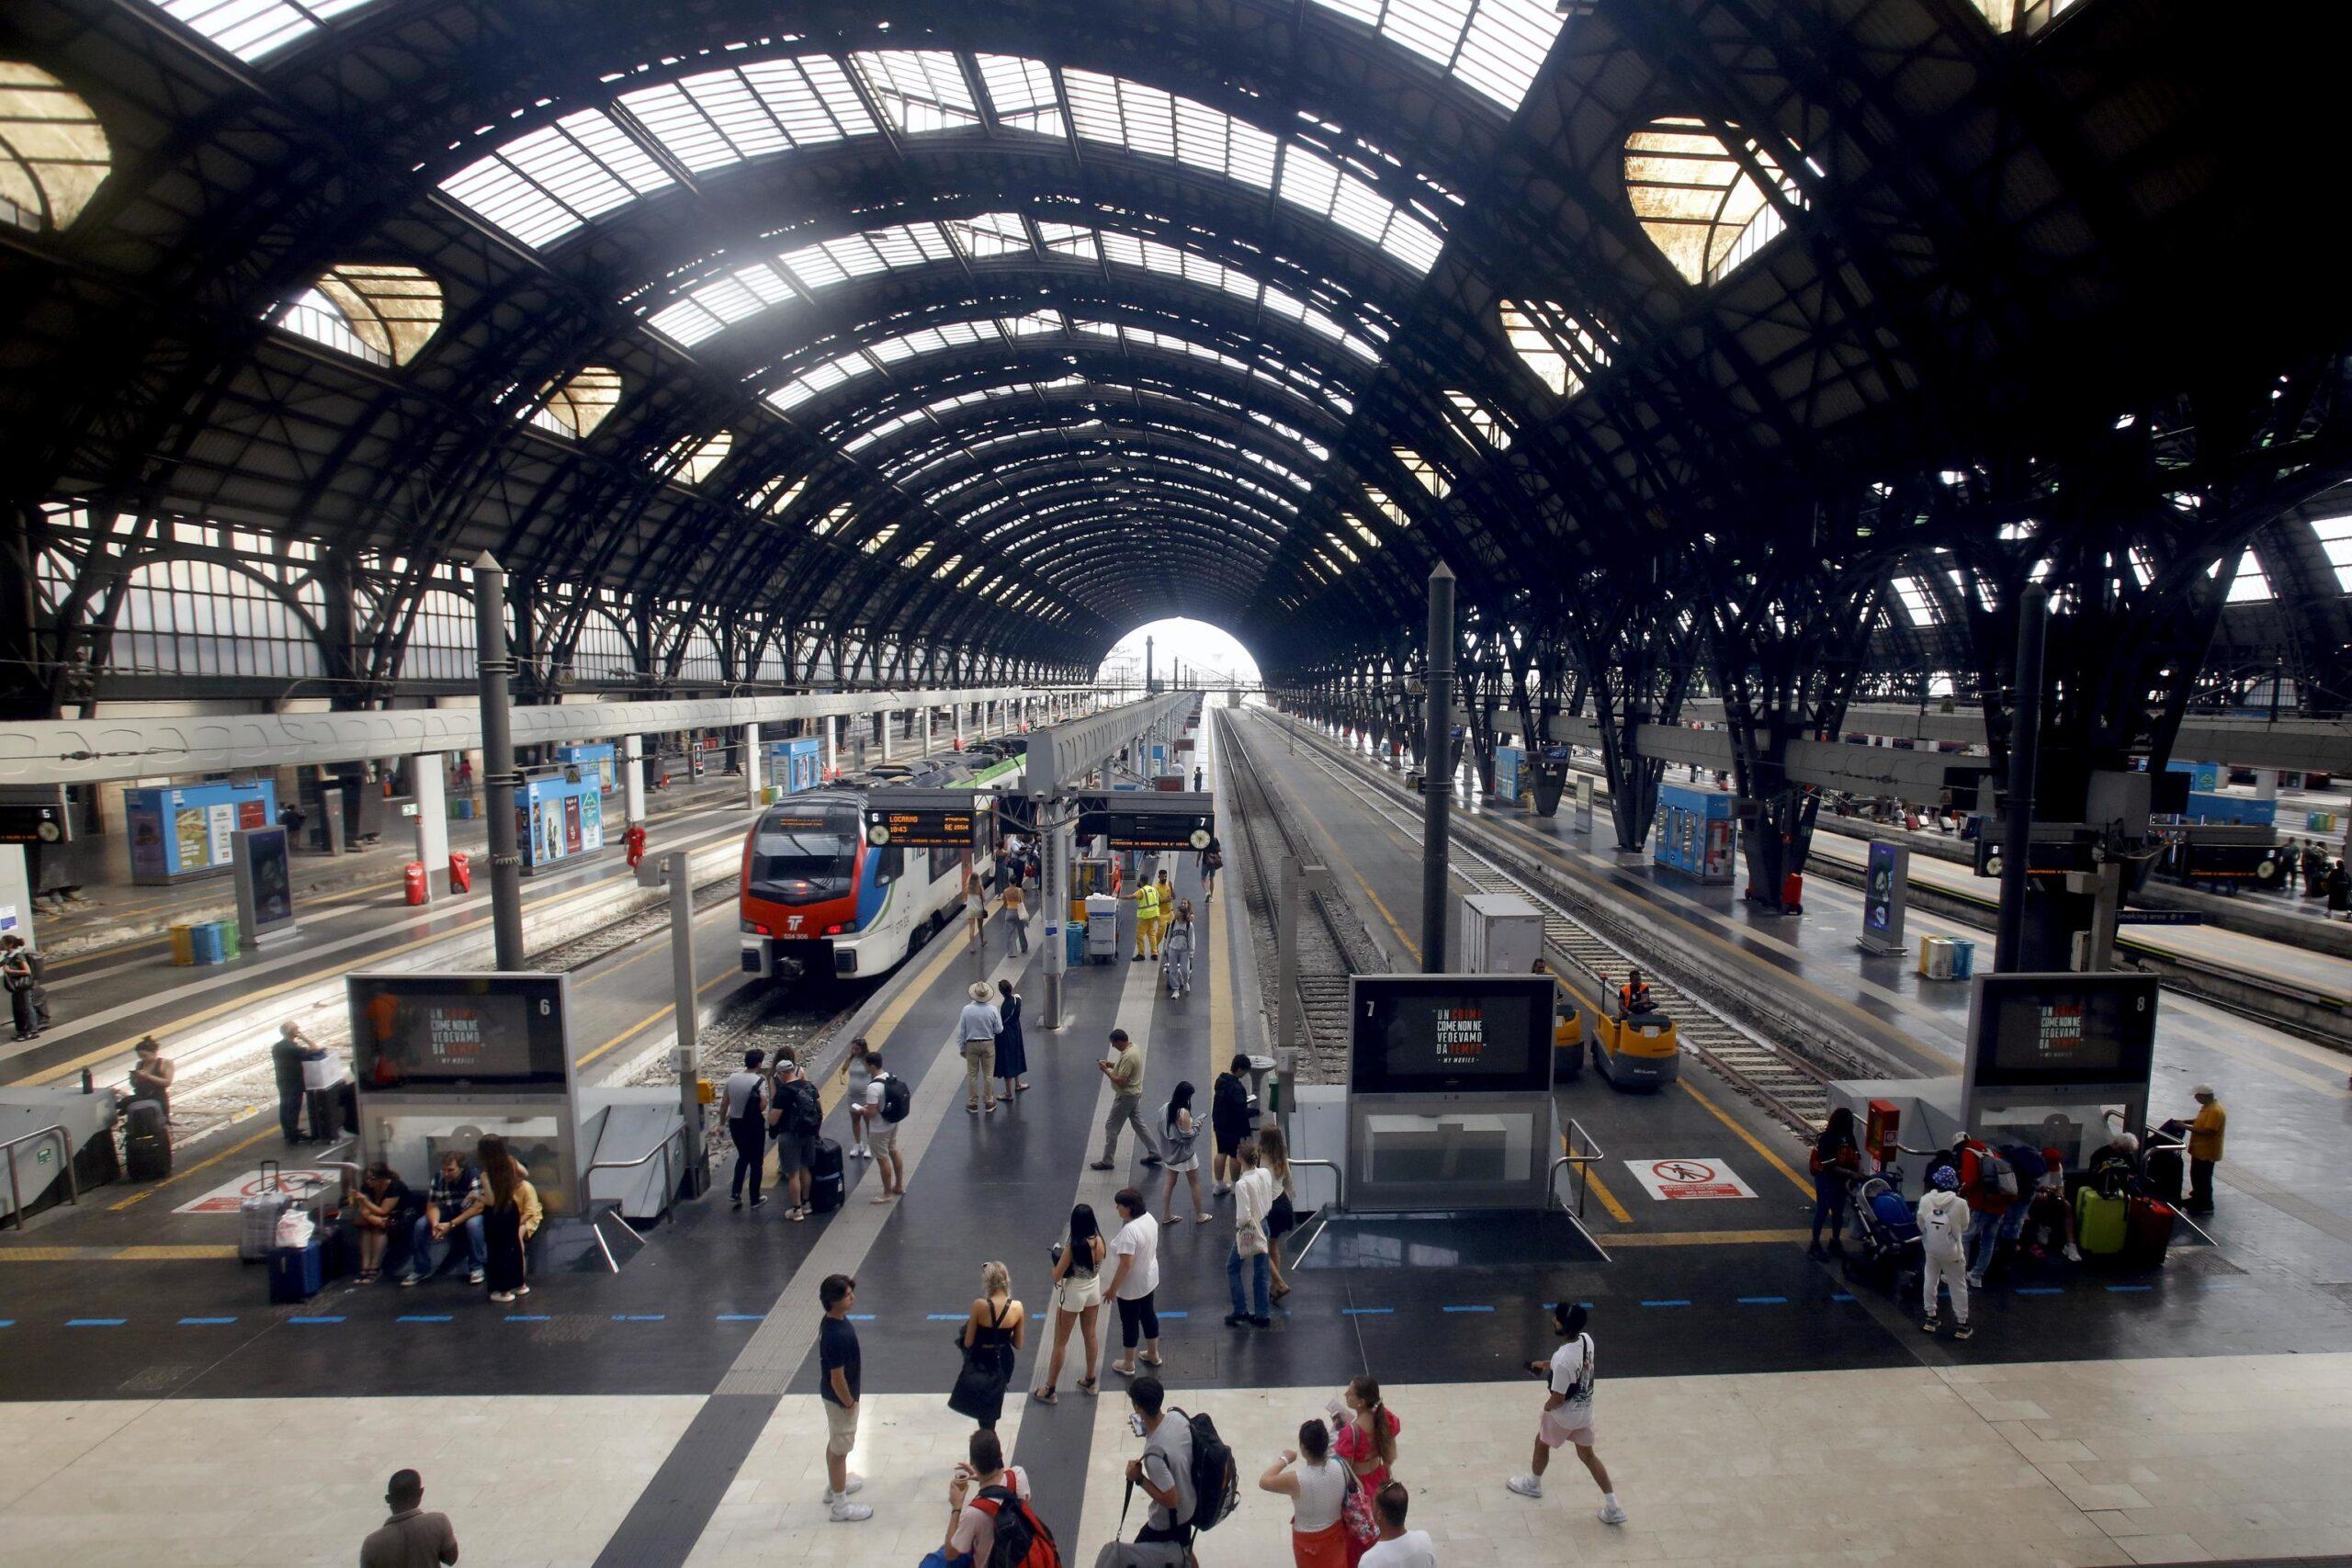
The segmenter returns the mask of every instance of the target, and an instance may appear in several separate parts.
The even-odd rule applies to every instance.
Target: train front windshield
[[[858,815],[853,807],[818,810],[780,810],[761,820],[752,842],[750,893],[754,897],[786,904],[802,904],[847,896],[862,845]]]

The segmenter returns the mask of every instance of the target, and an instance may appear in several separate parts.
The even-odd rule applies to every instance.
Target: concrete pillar
[[[920,736],[921,754],[928,756],[932,750],[933,739],[932,731],[933,722],[933,711],[929,704],[925,704],[920,711]]]
[[[839,772],[840,716],[832,715],[823,718],[824,753],[824,768],[829,776]]]
[[[2279,771],[2271,769],[2256,770],[2256,799],[2274,801],[2278,798],[2280,776]]]
[[[623,738],[623,784],[625,795],[625,824],[638,824],[645,821],[645,793],[643,750],[643,736],[632,732]]]
[[[891,730],[892,716],[888,709],[877,711],[876,717],[879,731],[879,742],[881,761],[886,763],[893,761],[893,750]]]
[[[409,759],[416,809],[415,826],[416,857],[425,867],[428,889],[438,893],[447,891],[447,871],[449,850],[443,755],[437,752],[418,755]]]
[[[966,705],[960,700],[952,705],[955,728],[955,739],[958,750],[961,750],[966,739]]]
[[[745,805],[755,808],[762,804],[761,730],[756,721],[743,726],[744,761],[743,770],[746,789]]]

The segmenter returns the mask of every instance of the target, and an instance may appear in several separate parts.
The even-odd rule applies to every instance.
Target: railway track
[[[1569,974],[1591,1000],[1632,966],[1641,966],[1662,1010],[1674,1019],[1681,1044],[1744,1094],[1793,1129],[1811,1135],[1826,1117],[1828,1074],[1796,1054],[1764,1039],[1712,1007],[1652,955],[1635,955],[1567,909],[1533,878],[1457,836],[1453,847],[1452,870],[1479,892],[1515,894],[1532,903],[1543,915],[1546,947],[1570,965]],[[1306,753],[1319,771],[1409,838],[1419,835],[1419,820],[1326,757],[1318,742]]]
[[[1334,910],[1326,896],[1310,894],[1299,922],[1298,991],[1308,1036],[1312,1082],[1342,1082],[1349,1042],[1349,977],[1355,973],[1385,972],[1388,966],[1385,956],[1350,912]],[[1303,862],[1315,860],[1274,805],[1227,710],[1215,710],[1220,749],[1230,747],[1233,765],[1221,771],[1221,779],[1245,842],[1246,859],[1241,878],[1245,906],[1256,930],[1268,934],[1261,974],[1275,974],[1271,935],[1276,929],[1278,881],[1283,856],[1295,855]]]

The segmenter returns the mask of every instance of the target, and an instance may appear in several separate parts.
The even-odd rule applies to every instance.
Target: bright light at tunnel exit
[[[1146,624],[1126,634],[1111,650],[1098,670],[1096,679],[1104,682],[1142,682],[1147,637],[1152,639],[1153,673],[1164,682],[1172,675],[1174,661],[1182,661],[1188,683],[1197,676],[1201,682],[1214,686],[1235,679],[1250,685],[1261,680],[1259,665],[1240,642],[1220,627],[1190,618],[1170,617]]]

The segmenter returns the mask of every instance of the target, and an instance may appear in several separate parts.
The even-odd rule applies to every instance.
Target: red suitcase
[[[2152,1268],[2164,1264],[2176,1224],[2176,1212],[2171,1205],[2156,1199],[2136,1195],[2129,1201],[2123,1260],[2129,1267]]]

